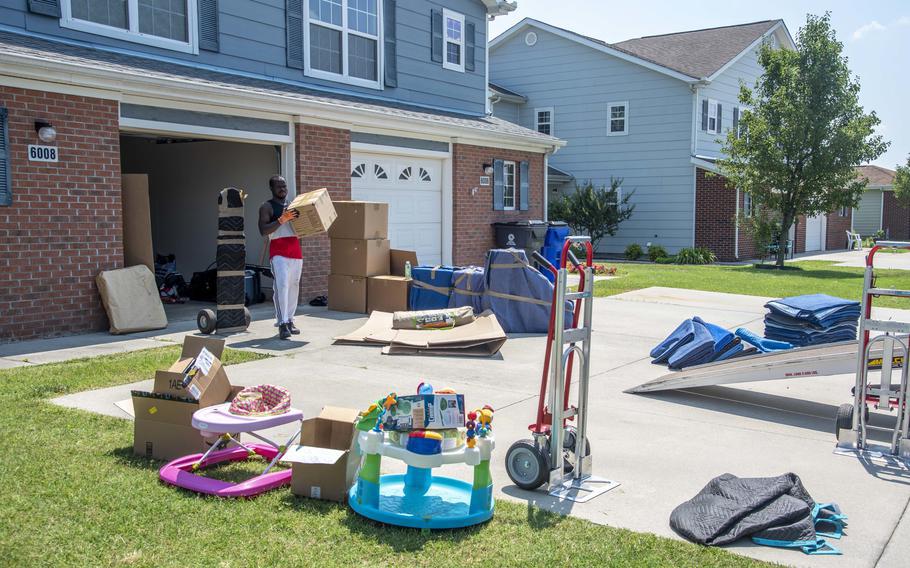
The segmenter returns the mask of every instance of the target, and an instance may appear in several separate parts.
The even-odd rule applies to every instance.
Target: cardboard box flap
[[[339,343],[352,344],[372,343],[381,344],[389,344],[394,338],[397,331],[392,329],[393,314],[388,312],[374,311],[364,325],[348,334],[334,337],[334,341]]]
[[[390,274],[397,276],[405,276],[405,263],[410,262],[412,268],[418,266],[418,262],[416,252],[412,251],[396,249],[392,249],[390,252]]]
[[[181,355],[181,360],[194,357],[200,352],[203,347],[213,354],[217,358],[222,358],[225,345],[224,339],[191,335],[185,336]]]
[[[354,434],[354,421],[359,413],[355,410],[335,407],[325,407],[318,417],[304,421],[301,437],[301,445],[328,448],[338,450],[348,450],[351,445],[351,440]]]
[[[298,446],[288,450],[288,452],[279,460],[282,462],[318,465],[334,465],[346,455],[347,451],[320,447],[308,446]]]
[[[492,311],[485,311],[471,323],[446,330],[398,330],[392,341],[392,345],[400,345],[409,347],[430,348],[445,346],[463,346],[470,347],[482,343],[506,338],[506,335]]]

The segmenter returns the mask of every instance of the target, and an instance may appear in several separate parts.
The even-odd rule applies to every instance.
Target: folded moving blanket
[[[744,347],[740,338],[734,336],[732,341],[729,343],[719,352],[715,351],[714,357],[711,360],[711,362],[725,360],[733,357],[743,352],[744,351]]]
[[[674,352],[668,359],[668,365],[671,370],[678,370],[690,366],[696,365],[710,361],[714,354],[715,348],[714,340],[711,333],[698,317],[691,319],[693,326],[693,336],[688,342],[674,350]]]
[[[779,299],[767,303],[765,307],[777,313],[824,327],[830,325],[831,321],[849,316],[859,317],[860,307],[859,302],[837,298],[824,294],[812,294]]]
[[[650,355],[655,359],[651,362],[657,364],[662,364],[666,363],[671,355],[680,347],[691,340],[694,336],[695,332],[693,323],[691,319],[687,319],[682,322],[669,336],[651,350]]]
[[[764,338],[744,328],[739,328],[734,332],[741,340],[754,346],[761,352],[767,352],[790,349],[794,346],[787,342],[773,340]]]

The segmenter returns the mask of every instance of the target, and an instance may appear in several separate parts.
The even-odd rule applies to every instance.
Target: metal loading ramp
[[[858,341],[847,341],[817,346],[811,346],[769,353],[762,353],[735,358],[731,360],[705,364],[687,368],[681,371],[672,372],[625,391],[626,393],[641,394],[661,391],[740,383],[811,377],[821,377],[852,373],[856,371]],[[880,369],[882,352],[880,346],[870,350],[869,369]],[[892,361],[892,367],[901,367],[903,363],[902,357],[895,357]]]

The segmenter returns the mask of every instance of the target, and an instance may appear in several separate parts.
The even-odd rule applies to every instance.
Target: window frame
[[[845,206],[840,209],[839,214],[841,218],[846,218],[850,216],[850,212],[851,208],[847,206]]]
[[[607,136],[624,136],[629,134],[629,105],[628,101],[607,102]],[[623,123],[623,130],[614,132],[612,129],[612,112],[613,108],[622,106],[624,110]]]
[[[309,12],[309,0],[305,0],[303,5],[304,71],[305,75],[315,78],[344,83],[379,90],[384,89],[384,48],[383,1],[377,0],[377,33],[375,37],[357,30],[349,29],[348,24],[348,0],[341,0],[342,8],[342,22],[341,26],[317,20],[311,20]],[[342,73],[338,74],[318,69],[314,69],[311,65],[310,43],[311,37],[309,30],[311,24],[342,32]],[[350,34],[377,41],[377,55],[376,80],[372,81],[349,75],[349,53],[348,38]]]
[[[71,0],[60,0],[61,16],[59,22],[61,27],[129,42],[142,44],[169,50],[193,54],[199,54],[198,35],[198,0],[187,0],[187,42],[183,42],[139,32],[139,13],[138,0],[127,0],[129,29],[123,29],[73,17],[72,12]]]
[[[554,113],[554,107],[540,107],[534,109],[535,125],[534,123],[535,130],[539,133],[555,136],[554,132],[555,128]],[[540,128],[541,124],[540,117],[541,112],[549,112],[549,120],[545,124],[549,127],[549,132],[545,133],[541,132]]]
[[[718,109],[719,101],[714,99],[708,98],[708,107],[707,132],[718,134],[721,132],[721,125],[719,120],[718,122]],[[711,120],[715,120],[715,125],[712,129]],[[713,116],[711,115],[713,110]]]
[[[742,208],[743,216],[747,218],[751,218],[754,213],[754,206],[752,196],[747,192],[743,192],[743,203]]]
[[[442,31],[443,35],[442,66],[445,69],[465,73],[465,15],[445,8],[442,12],[443,27]],[[460,21],[461,29],[461,33],[460,42],[450,40],[447,33],[448,27],[447,25],[449,20]],[[448,60],[448,43],[456,44],[460,46],[460,59],[459,64],[450,63]]]
[[[503,160],[503,197],[502,202],[504,211],[515,211],[517,207],[518,194],[517,193],[518,182],[517,175],[518,177],[517,163],[514,161]],[[508,206],[506,205],[507,193],[509,186],[506,181],[507,179],[507,169],[511,166],[511,179],[512,183],[511,187],[512,191],[511,195],[512,205]]]

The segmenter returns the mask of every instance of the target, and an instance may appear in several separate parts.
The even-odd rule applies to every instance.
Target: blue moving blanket
[[[667,360],[669,368],[675,370],[707,362],[714,356],[715,348],[715,343],[710,330],[703,324],[701,319],[697,317],[691,320],[693,332],[691,339],[683,345],[674,350]]]
[[[769,302],[764,306],[776,313],[823,327],[828,327],[832,321],[849,317],[859,318],[860,312],[860,306],[859,302],[837,298],[824,294],[813,294],[780,299]]]
[[[665,364],[673,353],[683,345],[691,341],[695,334],[694,325],[691,319],[686,319],[665,339],[650,351],[650,356],[655,359],[651,363],[658,364]]]
[[[794,346],[787,342],[773,340],[764,338],[744,328],[739,328],[735,331],[735,335],[743,341],[752,345],[760,351],[764,353],[782,350],[790,349]]]
[[[823,294],[812,294],[770,301],[766,305],[769,311],[765,318],[765,337],[772,340],[784,341],[797,346],[804,346],[852,340],[856,338],[857,324],[861,309],[859,302],[837,298]]]
[[[448,307],[452,308],[456,307],[471,306],[476,314],[480,314],[487,308],[484,295],[486,283],[484,268],[472,266],[457,268],[453,274],[452,283],[452,293],[449,299]]]
[[[495,313],[503,329],[510,333],[544,333],[548,331],[554,286],[543,274],[529,264],[524,249],[493,249],[488,252],[486,267],[485,305]],[[572,302],[566,302],[565,320],[567,328],[572,326],[573,314],[571,308]]]
[[[412,268],[412,281],[409,296],[409,309],[417,310],[443,309],[449,307],[449,301],[451,290],[454,268],[450,266],[431,266],[425,265]]]

